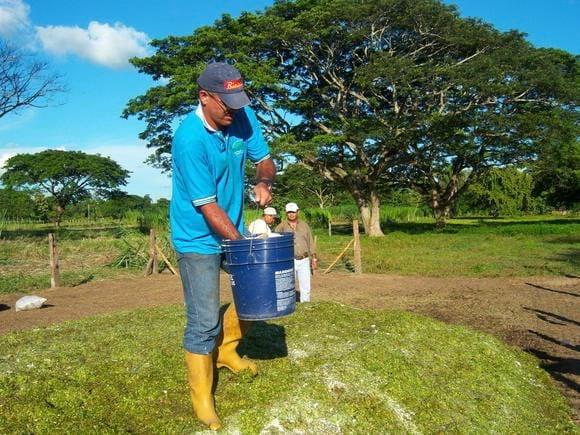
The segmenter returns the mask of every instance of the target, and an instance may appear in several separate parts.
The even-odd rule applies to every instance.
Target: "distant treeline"
[[[167,213],[169,200],[162,198],[154,202],[149,195],[141,196],[122,193],[117,193],[108,199],[86,199],[67,208],[64,217],[68,219],[86,218],[91,219],[114,219],[118,220],[130,218],[136,215],[151,213]],[[22,191],[6,189],[0,189],[0,219],[31,219],[46,222],[54,221],[55,208],[53,198],[45,196],[37,192]]]
[[[557,210],[580,211],[580,203],[575,195],[570,195],[565,202],[549,193],[528,173],[512,167],[493,168],[484,174],[463,193],[453,210],[452,216],[515,216],[529,214],[541,214]],[[298,203],[308,219],[315,221],[356,218],[359,212],[350,195],[329,183],[322,180],[314,180],[312,172],[302,174],[306,169],[293,167],[281,172],[274,188],[274,205],[281,213],[286,202],[293,201]],[[140,216],[153,215],[166,218],[170,200],[163,198],[153,201],[149,195],[142,196],[118,193],[106,199],[88,199],[70,206],[65,213],[65,219],[87,218],[92,220],[107,219],[139,222]],[[0,189],[0,219],[29,219],[46,222],[54,221],[54,200],[37,192]],[[431,216],[431,209],[421,196],[413,190],[399,187],[389,187],[380,193],[386,219],[403,220]]]

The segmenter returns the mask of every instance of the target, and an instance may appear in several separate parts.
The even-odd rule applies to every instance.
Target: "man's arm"
[[[314,240],[311,229],[308,224],[307,226],[308,234],[308,246],[310,259],[311,267],[314,270],[318,269],[317,256],[315,251]]]
[[[239,232],[223,209],[215,202],[211,202],[211,203],[203,205],[198,208],[206,220],[213,231],[218,235],[224,239],[232,240],[241,239],[242,236]]]
[[[276,173],[276,169],[272,158],[269,158],[260,162],[256,165],[257,173],[257,179],[254,191],[255,200],[261,207],[268,205],[272,200],[271,190],[274,178]]]
[[[314,243],[314,239],[310,228],[308,225],[308,241],[309,255],[313,257],[314,258],[316,258],[316,255]]]

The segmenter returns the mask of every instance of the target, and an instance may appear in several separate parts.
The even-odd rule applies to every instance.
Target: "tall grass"
[[[356,219],[361,220],[359,209],[354,205],[345,205],[341,206],[336,206],[323,209],[317,208],[303,209],[303,217],[313,226],[322,228],[327,227],[329,221],[332,223],[347,223]],[[383,205],[380,209],[380,214],[381,224],[384,225],[393,222],[418,222],[426,219],[430,219],[431,215],[429,209],[425,207],[407,206],[399,206]]]
[[[387,224],[393,222],[417,222],[426,220],[431,218],[431,213],[429,209],[425,207],[403,206],[382,206],[380,210],[381,220],[381,224]]]
[[[326,227],[333,221],[334,217],[333,210],[329,209],[312,208],[304,210],[304,216],[311,226]]]
[[[264,210],[253,208],[248,208],[244,210],[244,221],[246,226],[247,226],[253,221],[257,219],[262,217],[263,211]]]
[[[123,239],[129,237],[130,244],[147,243],[147,236],[137,229],[132,230],[128,236],[126,229],[118,226],[114,228],[80,228],[72,227],[55,229],[51,228],[34,228],[26,230],[5,230],[0,241],[0,293],[25,292],[36,289],[47,288],[50,282],[49,252],[47,240],[47,232],[55,233],[59,255],[60,268],[63,285],[76,285],[93,280],[113,278],[135,273],[134,269],[118,269],[110,266],[127,245]]]

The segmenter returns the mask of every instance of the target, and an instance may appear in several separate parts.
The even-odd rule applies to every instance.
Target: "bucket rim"
[[[234,246],[241,246],[251,244],[254,246],[259,245],[276,244],[282,242],[286,242],[290,239],[294,237],[294,233],[274,233],[276,234],[280,234],[280,236],[271,238],[263,239],[256,238],[252,239],[250,238],[245,239],[229,240],[222,240],[221,245],[225,247]]]

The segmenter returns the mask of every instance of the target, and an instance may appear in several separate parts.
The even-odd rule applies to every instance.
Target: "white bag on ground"
[[[15,311],[21,311],[37,309],[41,307],[45,303],[47,299],[45,298],[33,295],[28,295],[30,296],[25,296],[17,300],[15,306]]]

